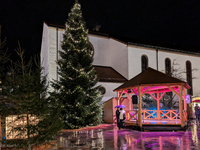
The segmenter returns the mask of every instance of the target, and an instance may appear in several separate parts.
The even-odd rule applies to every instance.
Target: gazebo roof
[[[126,89],[138,86],[149,85],[157,86],[168,85],[182,85],[186,88],[189,89],[190,87],[187,83],[179,79],[175,78],[171,76],[158,71],[149,67],[144,71],[134,77],[115,89],[114,90],[114,91],[118,91],[122,89]]]

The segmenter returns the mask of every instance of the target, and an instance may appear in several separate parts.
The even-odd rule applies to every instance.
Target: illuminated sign
[[[185,98],[186,103],[189,104],[190,104],[190,95],[186,95]]]

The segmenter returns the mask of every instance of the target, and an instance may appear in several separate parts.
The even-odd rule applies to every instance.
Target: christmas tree
[[[0,38],[0,83],[3,79],[4,77],[5,79],[6,71],[7,68],[6,67],[8,63],[9,59],[9,55],[7,53],[7,49],[5,49],[6,41],[6,39],[2,40],[4,41],[2,43]]]
[[[58,102],[54,99],[52,97],[48,98],[47,95],[47,89],[46,76],[42,76],[42,69],[36,58],[33,62],[31,58],[27,64],[24,58],[25,57],[24,52],[26,52],[19,47],[16,51],[19,57],[19,61],[11,64],[10,71],[9,75],[5,79],[3,92],[4,96],[4,101],[1,101],[5,105],[0,105],[0,115],[6,118],[6,139],[5,144],[11,145],[15,145],[17,147],[22,148],[26,147],[30,150],[32,145],[38,144],[42,144],[54,140],[55,135],[59,133],[63,127],[61,115],[61,108]],[[32,68],[33,64],[35,64],[36,68]]]
[[[5,48],[6,43],[6,39],[5,38],[2,42],[1,39],[1,24],[0,27],[0,105],[4,110],[5,111],[6,111],[6,107],[4,99],[4,96],[2,92],[3,87],[5,79],[7,72],[7,67],[9,60],[9,55],[7,54],[7,50],[9,50]],[[4,137],[5,135],[5,130],[4,132],[5,126],[5,118],[4,116],[0,116],[1,122],[1,136]]]
[[[59,81],[53,82],[52,86],[56,90],[50,94],[53,95],[62,102],[63,106],[63,112],[64,118],[65,128],[71,129],[80,128],[89,125],[98,125],[101,121],[101,106],[98,104],[101,100],[101,98],[99,90],[99,86],[96,86],[97,80],[97,76],[94,69],[92,65],[93,60],[92,55],[92,50],[88,38],[88,31],[86,28],[85,23],[83,18],[80,4],[76,1],[70,12],[68,16],[68,20],[66,24],[66,30],[63,36],[62,47],[63,50],[59,52],[61,57],[57,62],[59,69],[58,73],[59,75]]]

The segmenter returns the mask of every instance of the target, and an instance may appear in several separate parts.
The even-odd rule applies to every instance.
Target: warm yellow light
[[[200,97],[194,97],[193,99],[192,97],[192,102],[196,100],[200,100]]]
[[[27,118],[26,114],[22,114],[18,116],[16,115],[11,115],[7,117],[6,118],[6,139],[22,139],[27,138],[27,134],[25,133],[18,134],[21,132],[17,131],[11,131],[13,127],[18,127],[18,125],[22,126],[22,128],[26,125],[27,121],[26,118],[27,120],[26,116]],[[28,117],[31,118],[28,120],[30,120],[29,124],[36,125],[39,121],[36,116],[31,116],[29,113]],[[35,119],[33,122],[32,118],[36,118]]]

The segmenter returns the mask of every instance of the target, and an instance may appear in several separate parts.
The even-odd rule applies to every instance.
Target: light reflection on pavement
[[[183,132],[142,132],[128,129],[120,130],[117,129],[116,125],[114,125],[100,129],[90,130],[71,132],[67,132],[57,138],[57,143],[54,147],[48,150],[200,150],[200,142],[199,144],[200,136],[200,126],[198,127],[194,119],[191,123],[192,124],[187,131]]]

